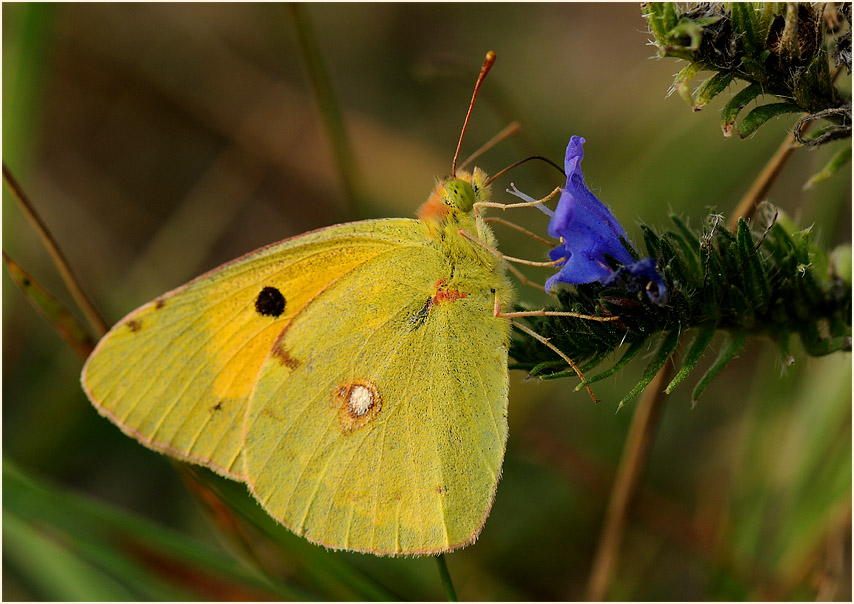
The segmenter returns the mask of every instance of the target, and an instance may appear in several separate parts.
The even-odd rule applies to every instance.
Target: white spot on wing
[[[382,406],[382,398],[376,386],[372,381],[364,379],[353,379],[338,385],[333,394],[333,404],[338,410],[341,432],[348,434],[363,427],[373,420],[380,413]]]
[[[351,389],[348,404],[353,414],[357,416],[362,416],[374,405],[374,399],[372,391],[364,385],[358,384]]]

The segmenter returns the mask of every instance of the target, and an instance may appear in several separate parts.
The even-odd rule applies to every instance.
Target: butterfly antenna
[[[550,159],[542,156],[531,156],[518,161],[496,173],[487,180],[486,185],[490,184],[498,178],[513,169],[531,160],[540,160],[546,162],[560,172],[565,177],[564,169]]]
[[[508,138],[517,134],[521,131],[521,125],[516,120],[507,126],[486,143],[468,157],[459,167],[462,169],[466,167],[482,154],[496,145],[500,142]]]
[[[462,142],[468,123],[478,92],[486,76],[492,67],[497,57],[496,53],[490,49],[487,53],[475,86],[469,108],[468,109],[454,157],[452,165],[451,177],[455,179],[456,173],[456,166]]]

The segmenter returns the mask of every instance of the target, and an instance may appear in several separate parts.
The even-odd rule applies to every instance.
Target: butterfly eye
[[[465,212],[471,211],[475,201],[475,194],[471,184],[462,180],[457,179],[446,182],[445,187],[446,195],[444,200],[446,204],[458,210]]]

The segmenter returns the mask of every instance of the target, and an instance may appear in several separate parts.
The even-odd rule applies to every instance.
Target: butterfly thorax
[[[476,167],[472,173],[461,172],[454,178],[444,179],[437,184],[425,203],[419,209],[417,215],[427,226],[432,243],[445,255],[453,266],[453,280],[471,285],[476,284],[497,290],[503,301],[510,302],[513,296],[501,260],[495,253],[497,243],[492,231],[475,208],[475,203],[489,201],[490,188],[487,182],[487,175]]]

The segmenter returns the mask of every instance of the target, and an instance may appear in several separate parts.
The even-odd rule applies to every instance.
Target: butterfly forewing
[[[264,360],[283,327],[324,288],[377,255],[408,242],[400,237],[411,231],[414,220],[388,219],[341,225],[320,230],[268,246],[214,270],[140,308],[125,317],[100,342],[85,365],[81,382],[97,410],[145,445],[183,459],[206,465],[231,478],[244,479],[242,424],[245,418],[246,402]]]

